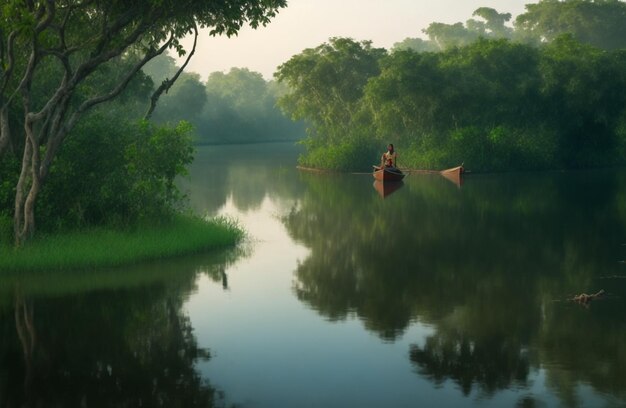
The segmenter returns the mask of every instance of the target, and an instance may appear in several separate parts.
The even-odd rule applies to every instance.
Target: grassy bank
[[[99,229],[48,236],[41,236],[19,249],[8,247],[0,247],[0,271],[42,271],[103,268],[128,264],[154,259],[171,257],[200,252],[236,244],[244,238],[244,232],[234,222],[223,219],[206,221],[199,218],[180,216],[165,225],[143,227],[130,231],[119,231],[107,229]]]

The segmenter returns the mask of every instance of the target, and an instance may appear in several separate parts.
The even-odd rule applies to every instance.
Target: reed
[[[172,221],[156,226],[144,226],[125,231],[109,229],[97,229],[39,237],[21,248],[0,247],[0,271],[42,271],[104,268],[201,252],[217,248],[235,245],[243,239],[245,233],[234,221],[224,218],[205,220],[197,217],[177,216]]]

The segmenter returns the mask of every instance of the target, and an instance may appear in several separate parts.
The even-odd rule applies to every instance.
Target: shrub
[[[38,227],[45,231],[66,230],[86,226],[115,225],[129,225],[146,218],[154,220],[166,218],[177,208],[182,198],[174,184],[174,179],[179,175],[185,174],[187,165],[192,161],[191,127],[184,122],[176,126],[155,126],[145,122],[133,123],[124,120],[115,122],[104,113],[88,117],[72,133],[52,166],[48,180],[41,194],[36,211]]]
[[[371,166],[378,163],[380,154],[377,152],[376,143],[372,141],[354,140],[347,140],[336,144],[332,144],[312,146],[307,146],[307,153],[300,157],[299,162],[301,166],[316,168],[339,171],[366,171],[371,170]]]

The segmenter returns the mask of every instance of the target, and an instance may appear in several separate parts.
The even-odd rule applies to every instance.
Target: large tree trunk
[[[32,237],[35,231],[34,203],[40,190],[39,173],[35,171],[37,166],[35,158],[39,149],[38,145],[33,146],[32,141],[27,138],[22,161],[22,166],[16,190],[14,216],[14,234],[16,246],[20,246],[27,240]]]
[[[25,134],[25,146],[22,161],[22,166],[16,190],[14,218],[14,234],[16,246],[20,246],[35,234],[35,204],[58,148],[67,134],[66,128],[62,124],[69,101],[69,97],[62,97],[36,132],[35,127],[35,122],[32,115],[26,113],[24,130]],[[40,152],[41,140],[47,140],[45,155],[43,161]]]

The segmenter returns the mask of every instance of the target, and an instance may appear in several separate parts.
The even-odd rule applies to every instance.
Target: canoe
[[[462,165],[456,167],[444,170],[443,170],[440,172],[442,175],[459,176],[463,174],[464,172],[464,168]]]
[[[381,168],[378,166],[373,166],[374,168],[373,177],[377,180],[384,182],[396,181],[400,181],[406,176],[403,172],[396,168]]]
[[[463,180],[462,176],[465,172],[463,165],[444,170],[439,173],[446,178],[451,181],[459,187],[463,185]]]

